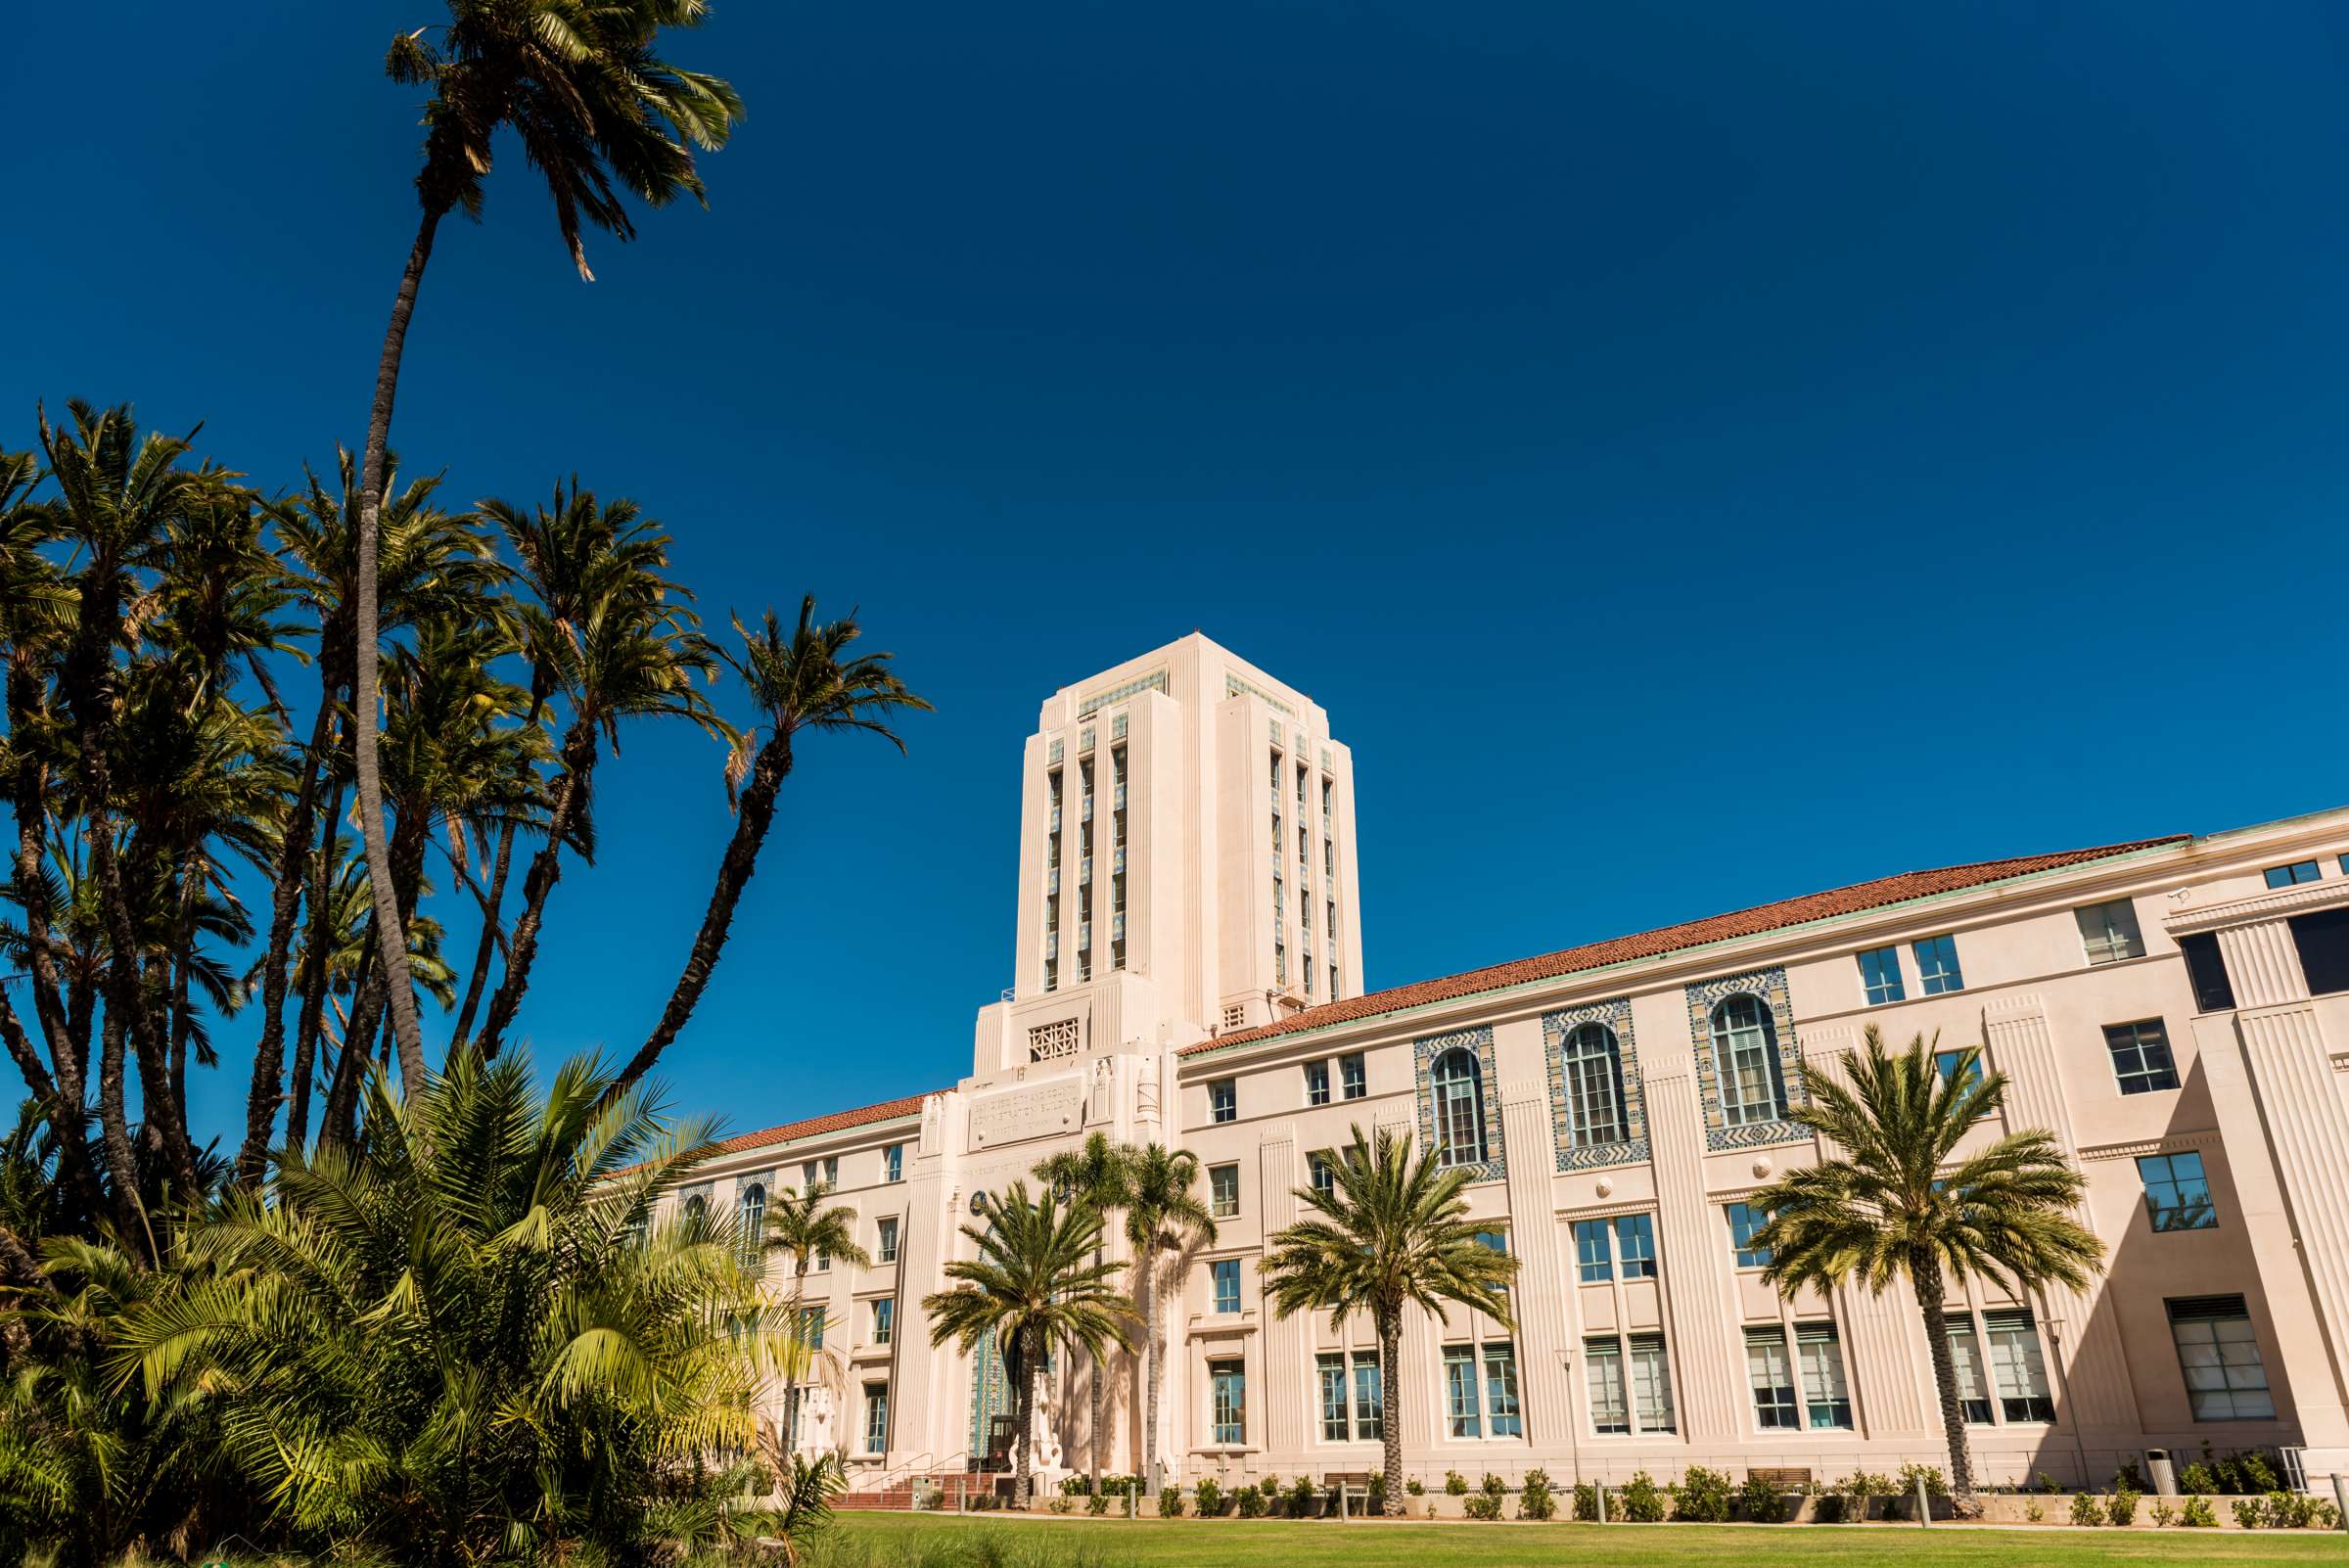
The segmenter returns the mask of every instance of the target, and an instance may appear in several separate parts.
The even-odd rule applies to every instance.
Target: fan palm
[[[1471,1176],[1467,1169],[1442,1167],[1433,1149],[1414,1157],[1408,1139],[1383,1127],[1368,1140],[1359,1126],[1352,1130],[1353,1142],[1333,1159],[1328,1191],[1314,1185],[1297,1189],[1295,1197],[1312,1214],[1268,1237],[1263,1269],[1267,1299],[1281,1319],[1301,1311],[1328,1311],[1340,1327],[1358,1312],[1367,1316],[1378,1340],[1387,1418],[1382,1423],[1385,1508],[1391,1516],[1403,1510],[1402,1438],[1394,1381],[1400,1372],[1402,1324],[1405,1307],[1414,1304],[1442,1320],[1449,1302],[1488,1315],[1505,1328],[1514,1328],[1505,1288],[1517,1271],[1517,1260],[1482,1243],[1463,1193]]]
[[[1093,1131],[1079,1148],[1058,1152],[1035,1168],[1034,1175],[1067,1201],[1085,1205],[1110,1222],[1126,1207],[1131,1190],[1131,1154],[1125,1147],[1113,1143],[1103,1132]],[[1107,1390],[1106,1368],[1097,1360],[1091,1367],[1088,1440],[1091,1489],[1099,1493]],[[1097,1266],[1106,1260],[1103,1249],[1096,1244],[1093,1260]]]
[[[772,822],[777,794],[794,765],[796,741],[804,731],[858,730],[876,733],[903,752],[903,743],[888,725],[897,711],[931,711],[891,669],[889,653],[843,657],[862,631],[853,614],[834,623],[814,623],[812,595],[803,601],[796,627],[787,635],[771,609],[755,631],[733,622],[745,644],[742,656],[722,655],[749,689],[760,720],[743,732],[727,766],[728,797],[736,806],[736,821],[699,932],[658,1024],[617,1081],[630,1084],[649,1070],[689,1019],[726,944],[735,907],[756,867],[757,857]]]
[[[1003,1195],[981,1194],[981,1224],[963,1224],[961,1233],[977,1246],[977,1258],[949,1261],[943,1270],[957,1286],[923,1298],[934,1347],[953,1338],[966,1356],[990,1334],[1002,1349],[1015,1391],[1014,1506],[1027,1507],[1031,1498],[1036,1375],[1055,1347],[1080,1346],[1097,1361],[1113,1343],[1125,1343],[1133,1315],[1133,1305],[1110,1283],[1116,1266],[1090,1260],[1104,1227],[1101,1215],[1081,1204],[1064,1204],[1048,1189],[1033,1200],[1024,1181],[1015,1181]]]
[[[1187,1150],[1171,1150],[1154,1142],[1128,1151],[1125,1204],[1127,1237],[1131,1247],[1136,1299],[1145,1333],[1145,1380],[1143,1483],[1146,1495],[1155,1497],[1159,1489],[1159,1432],[1165,1351],[1157,1290],[1160,1264],[1165,1256],[1215,1239],[1217,1229],[1210,1210],[1198,1197],[1199,1161]]]
[[[2087,1185],[2052,1134],[2040,1129],[2008,1132],[1969,1155],[1957,1154],[1962,1139],[2003,1106],[2007,1078],[1980,1070],[1977,1049],[1958,1051],[1945,1075],[1931,1043],[1920,1034],[1898,1055],[1887,1051],[1878,1030],[1870,1027],[1860,1050],[1842,1054],[1848,1084],[1822,1073],[1810,1079],[1811,1102],[1790,1115],[1825,1140],[1830,1152],[1819,1164],[1789,1173],[1748,1201],[1772,1216],[1752,1241],[1771,1255],[1763,1276],[1788,1297],[1807,1284],[1826,1289],[1856,1278],[1877,1296],[1906,1276],[1923,1319],[1950,1457],[1952,1495],[1960,1510],[1972,1512],[1974,1482],[1944,1308],[1949,1286],[1979,1275],[2022,1300],[2050,1282],[2084,1289],[2102,1259],[2102,1243],[2073,1218]]]
[[[382,343],[361,470],[353,627],[357,692],[353,749],[361,829],[377,910],[378,938],[402,1059],[422,1056],[392,884],[376,744],[378,605],[377,543],[391,424],[407,331],[439,222],[454,209],[478,217],[497,133],[510,128],[549,187],[559,230],[583,279],[589,276],[580,240],[582,220],[624,240],[634,235],[622,191],[655,208],[705,192],[688,146],[720,147],[743,111],[740,97],[719,77],[678,69],[653,53],[661,28],[697,26],[709,13],[705,0],[450,0],[447,24],[395,36],[387,56],[387,72],[396,81],[429,87],[423,163],[415,183],[422,210]]]
[[[857,1212],[851,1207],[826,1205],[834,1190],[828,1182],[815,1178],[802,1190],[787,1187],[769,1196],[764,1222],[762,1252],[782,1257],[790,1267],[792,1278],[789,1301],[792,1323],[805,1324],[805,1281],[817,1259],[836,1259],[852,1268],[869,1267],[870,1256],[857,1240]],[[782,1441],[787,1447],[796,1441],[798,1407],[802,1397],[798,1378],[786,1386]]]

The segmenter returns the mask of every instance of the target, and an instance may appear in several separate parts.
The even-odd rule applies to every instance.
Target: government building
[[[1401,1422],[1406,1475],[1617,1480],[1688,1467],[1807,1469],[1820,1481],[1946,1459],[1926,1342],[1908,1287],[1777,1296],[1761,1278],[1751,1196],[1820,1151],[1788,1114],[1872,1025],[1897,1046],[1921,1032],[1949,1048],[1978,1045],[2011,1084],[2004,1111],[1974,1135],[2050,1129],[2089,1178],[2083,1220],[2107,1244],[2107,1272],[2093,1290],[2014,1300],[1973,1282],[1949,1298],[1949,1332],[1981,1479],[2098,1484],[2144,1451],[2277,1449],[2315,1486],[2349,1462],[2349,812],[1916,871],[1380,992],[1363,989],[1353,756],[1313,700],[1197,633],[1052,694],[1023,749],[1015,983],[977,1013],[970,1073],[948,1087],[734,1137],[682,1199],[757,1219],[771,1192],[823,1176],[854,1213],[871,1267],[820,1262],[806,1283],[824,1347],[798,1404],[800,1449],[845,1451],[856,1491],[980,1468],[1013,1405],[998,1357],[932,1347],[920,1304],[962,1255],[973,1204],[1091,1132],[1193,1151],[1218,1234],[1174,1265],[1161,1301],[1167,1355],[1159,1453],[1174,1482],[1359,1475],[1379,1467],[1382,1422]],[[1368,1323],[1272,1315],[1257,1272],[1265,1244],[1352,1125],[1399,1128],[1473,1176],[1466,1194],[1491,1242],[1520,1259],[1515,1333],[1462,1311],[1407,1322],[1397,1375],[1383,1377]],[[1140,1353],[1099,1368],[1064,1354],[1039,1378],[1039,1476],[1142,1467]],[[1093,1376],[1107,1380],[1104,1429],[1090,1430]]]

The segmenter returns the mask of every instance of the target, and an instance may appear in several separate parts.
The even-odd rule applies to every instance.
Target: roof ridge
[[[823,1114],[739,1134],[718,1141],[715,1152],[721,1156],[750,1151],[835,1131],[843,1131],[916,1113],[930,1096],[953,1091],[951,1086],[920,1092],[843,1111]]]

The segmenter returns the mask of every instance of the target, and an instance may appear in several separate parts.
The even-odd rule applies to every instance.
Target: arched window
[[[1630,1136],[1622,1079],[1619,1042],[1613,1031],[1600,1022],[1588,1022],[1575,1029],[1564,1040],[1561,1054],[1571,1143],[1580,1146],[1626,1141]]]
[[[1447,1166],[1481,1164],[1487,1159],[1485,1119],[1481,1090],[1481,1070],[1472,1051],[1456,1048],[1436,1059],[1431,1075],[1435,1130],[1440,1165]]]
[[[755,1265],[760,1257],[767,1189],[760,1183],[752,1183],[743,1189],[738,1204],[738,1238],[742,1260],[746,1266]]]
[[[688,1196],[682,1204],[681,1213],[688,1222],[698,1224],[707,1214],[708,1204],[704,1194],[697,1192]]]
[[[1788,1109],[1772,1009],[1757,996],[1741,992],[1724,999],[1713,1011],[1711,1020],[1717,1076],[1725,1120],[1730,1126],[1783,1120]]]

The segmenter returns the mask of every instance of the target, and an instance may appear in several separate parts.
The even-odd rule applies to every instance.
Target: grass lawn
[[[1742,1568],[1822,1568],[1898,1561],[1902,1568],[2058,1563],[2090,1565],[2349,1562],[2338,1533],[2024,1529],[2007,1530],[1881,1526],[1724,1527],[1434,1522],[1344,1524],[1334,1521],[1107,1521],[851,1513],[841,1515],[840,1557],[884,1568],[964,1556],[954,1546],[979,1546],[975,1535],[994,1538],[965,1559],[1016,1568],[1052,1563],[1100,1568],[1165,1564],[1174,1568],[1213,1568],[1259,1564],[1300,1568],[1499,1568],[1514,1564],[1672,1565],[1735,1564]],[[815,1564],[835,1555],[818,1549]]]

